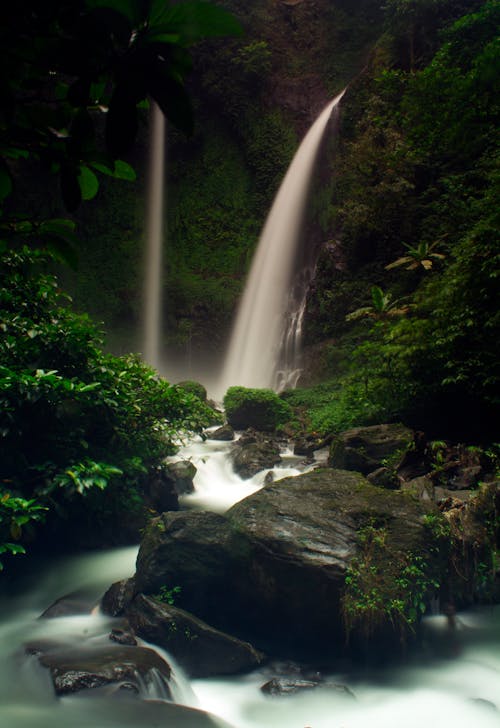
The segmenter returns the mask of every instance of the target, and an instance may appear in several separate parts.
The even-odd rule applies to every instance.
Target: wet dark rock
[[[412,430],[400,424],[385,424],[373,426],[356,428],[345,431],[332,440],[328,461],[330,467],[354,470],[366,475],[385,465],[383,461],[388,458],[397,459],[403,456],[403,452],[413,442],[414,436]]]
[[[427,476],[420,476],[402,484],[403,489],[414,494],[419,500],[426,501],[432,501],[436,500],[436,495],[434,486],[431,479]]]
[[[420,554],[431,561],[434,556],[428,552],[429,536],[424,524],[424,515],[436,507],[420,503],[410,494],[382,489],[372,485],[358,473],[323,468],[294,478],[285,478],[269,485],[232,507],[224,516],[207,512],[165,513],[150,523],[138,554],[135,591],[155,595],[163,584],[179,584],[182,588],[179,606],[195,614],[217,628],[251,642],[271,655],[294,656],[306,651],[332,656],[341,654],[347,641],[341,616],[346,572],[360,548],[358,531],[368,525],[378,524],[385,529],[385,564],[394,564],[405,560],[408,553]],[[384,627],[394,636],[392,624],[388,617]]]
[[[305,435],[297,438],[294,442],[293,447],[293,451],[295,455],[304,455],[308,457],[312,456],[314,452],[328,446],[333,438],[329,436],[325,438],[320,438],[309,435]]]
[[[398,490],[401,486],[400,481],[395,471],[385,467],[381,467],[372,472],[367,475],[367,480],[374,485],[391,490]]]
[[[197,470],[193,463],[187,460],[168,463],[165,467],[168,475],[173,482],[173,488],[178,495],[188,494],[194,492],[194,487],[193,480],[196,474]]]
[[[207,433],[207,439],[211,440],[222,441],[232,441],[235,437],[235,433],[233,428],[229,424],[225,424],[214,431]]]
[[[134,600],[127,611],[127,617],[136,634],[146,640],[166,649],[190,677],[196,678],[240,673],[249,671],[259,666],[264,661],[264,655],[256,650],[248,643],[215,629],[193,615],[177,607],[161,603],[153,598],[140,594]]]
[[[347,686],[323,680],[321,677],[314,679],[308,679],[297,677],[275,677],[261,686],[260,690],[265,694],[273,696],[284,696],[296,694],[296,693],[321,687],[353,699],[356,697]]]
[[[466,490],[476,487],[483,473],[483,468],[479,465],[464,467],[459,465],[450,469],[447,473],[446,487],[450,490]]]
[[[280,449],[278,442],[273,438],[263,436],[259,433],[251,432],[247,432],[237,441],[231,453],[231,457],[234,471],[240,475],[243,479],[249,479],[262,470],[272,468],[276,465],[281,462]]]
[[[144,500],[148,507],[160,513],[169,510],[178,510],[178,493],[175,486],[175,481],[170,474],[165,466],[160,466],[149,472],[145,479],[143,484]]]
[[[273,678],[261,686],[260,690],[267,695],[278,696],[294,694],[300,691],[313,689],[317,687],[321,684],[320,681],[307,680],[299,678]]]
[[[133,646],[137,646],[137,641],[136,639],[130,630],[119,628],[115,628],[111,630],[111,631],[109,636],[110,640],[117,643],[117,644]]]
[[[85,689],[96,688],[111,684],[127,682],[140,688],[139,680],[143,680],[147,683],[152,677],[152,673],[162,676],[165,684],[165,689],[168,693],[168,680],[170,676],[170,666],[155,652],[147,648],[111,645],[107,647],[84,647],[76,650],[74,646],[44,653],[39,658],[40,663],[50,671],[55,690],[58,695],[71,694]]]
[[[403,425],[398,423],[355,428],[343,432],[340,436],[346,447],[354,448],[357,450],[362,450],[366,456],[378,461],[393,455],[400,450],[405,450],[414,438],[414,434],[412,430]]]
[[[134,583],[133,579],[126,579],[113,583],[105,593],[101,601],[101,609],[106,614],[115,617],[123,614],[125,609],[131,601],[134,595]]]

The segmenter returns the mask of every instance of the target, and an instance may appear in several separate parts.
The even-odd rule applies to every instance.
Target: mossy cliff
[[[251,4],[230,0],[222,4],[239,18],[245,30],[242,37],[206,42],[197,48],[190,89],[196,112],[196,130],[189,140],[173,130],[168,131],[166,256],[164,270],[166,345],[179,354],[184,368],[203,350],[220,351],[261,228],[275,192],[304,133],[326,102],[360,71],[381,28],[379,3],[363,0],[353,3],[305,0],[294,4],[272,0],[259,0]],[[145,160],[147,156],[147,120],[134,161],[139,172],[138,184],[123,184],[118,192],[102,189],[97,200],[89,205],[82,218],[83,246],[74,290],[77,304],[105,322],[107,329],[123,340],[113,345],[132,349],[140,345],[141,274],[143,238]]]

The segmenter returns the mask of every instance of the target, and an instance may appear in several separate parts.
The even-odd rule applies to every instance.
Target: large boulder
[[[391,461],[391,465],[396,466],[415,437],[413,431],[402,424],[394,423],[354,428],[343,432],[331,442],[328,464],[335,468],[342,468],[368,474],[387,464],[387,461]]]
[[[193,481],[197,471],[196,467],[190,460],[184,460],[167,463],[165,467],[168,475],[172,482],[174,491],[179,495],[188,494],[194,492],[194,485]]]
[[[138,636],[167,650],[190,677],[196,678],[247,672],[259,666],[265,657],[248,643],[215,629],[193,615],[172,605],[161,603],[156,599],[140,594],[133,601],[127,610],[126,617],[133,630]]]
[[[272,390],[240,387],[230,387],[224,397],[224,406],[228,423],[235,429],[245,429],[250,427],[263,431],[274,431],[278,426],[282,425],[292,417],[292,411],[289,405]]]
[[[195,512],[166,513],[153,520],[146,532],[139,552],[133,586],[135,593],[157,594],[162,585],[179,585],[182,589],[179,600],[181,606],[218,628],[249,640],[271,654],[294,655],[312,652],[330,656],[341,653],[346,641],[346,628],[385,635],[404,632],[416,616],[410,612],[415,599],[425,600],[427,591],[438,577],[440,565],[426,525],[426,515],[435,505],[420,502],[407,492],[385,490],[373,485],[357,473],[325,468],[270,484],[231,508],[225,515]],[[409,575],[418,572],[418,579]]]
[[[276,465],[281,462],[280,449],[279,444],[271,436],[267,437],[262,434],[255,431],[247,431],[236,443],[232,450],[230,455],[232,462],[234,471],[244,479],[248,479],[252,477],[257,473],[265,469],[271,469]]]

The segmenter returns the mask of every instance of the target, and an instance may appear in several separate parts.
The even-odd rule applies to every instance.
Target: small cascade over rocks
[[[278,392],[288,388],[294,389],[297,385],[302,371],[302,342],[303,326],[309,286],[314,277],[314,267],[309,267],[299,272],[296,283],[289,297],[289,305],[284,319],[285,323],[279,350],[280,351],[277,369],[274,376],[273,389]]]
[[[296,258],[312,175],[322,139],[330,118],[343,96],[344,91],[326,106],[307,133],[294,157],[276,197],[263,229],[257,248],[233,329],[222,375],[215,396],[222,396],[229,386],[235,385],[270,388],[276,385],[276,374],[280,360],[280,349],[290,290],[293,286]],[[297,322],[301,323],[302,317],[300,313],[296,316]],[[284,380],[282,370],[280,381]]]

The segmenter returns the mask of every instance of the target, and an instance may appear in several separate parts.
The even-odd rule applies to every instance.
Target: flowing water
[[[289,168],[276,197],[261,234],[235,322],[222,375],[215,396],[222,396],[229,386],[238,385],[250,387],[273,387],[279,359],[279,347],[284,325],[284,316],[295,271],[295,263],[312,175],[322,139],[332,113],[342,99],[343,93],[329,103],[316,120],[304,138]]]
[[[161,362],[160,351],[161,345],[162,265],[162,252],[164,232],[165,154],[165,120],[163,114],[157,105],[152,102],[150,119],[151,131],[147,210],[145,266],[144,312],[143,330],[144,334],[143,353],[145,361],[156,369],[160,369]]]
[[[267,697],[259,688],[276,673],[269,667],[246,676],[187,681],[177,669],[173,692],[176,701],[192,708],[178,708],[162,699],[162,685],[145,685],[141,699],[109,697],[97,691],[56,699],[47,672],[39,666],[36,657],[24,654],[23,644],[39,640],[54,640],[76,646],[110,643],[107,636],[114,621],[99,614],[43,619],[37,617],[57,598],[77,590],[89,600],[97,600],[112,582],[133,574],[137,547],[130,548],[54,560],[35,570],[25,582],[0,598],[0,728],[203,728],[229,726],[236,728],[439,728],[448,725],[458,728],[500,728],[500,713],[494,705],[500,706],[500,607],[485,607],[458,615],[458,628],[451,632],[444,617],[436,616],[425,619],[427,637],[420,655],[395,669],[380,669],[375,672],[346,671],[326,676],[325,686],[284,697]],[[180,457],[191,459],[199,469],[194,482],[198,492],[184,501],[190,507],[207,507],[222,511],[263,484],[260,477],[242,482],[227,466],[228,443],[197,440],[184,448]],[[276,475],[297,473],[305,467],[287,451]],[[332,683],[346,685],[352,693],[347,695],[332,687]],[[212,719],[199,710],[211,712]]]

